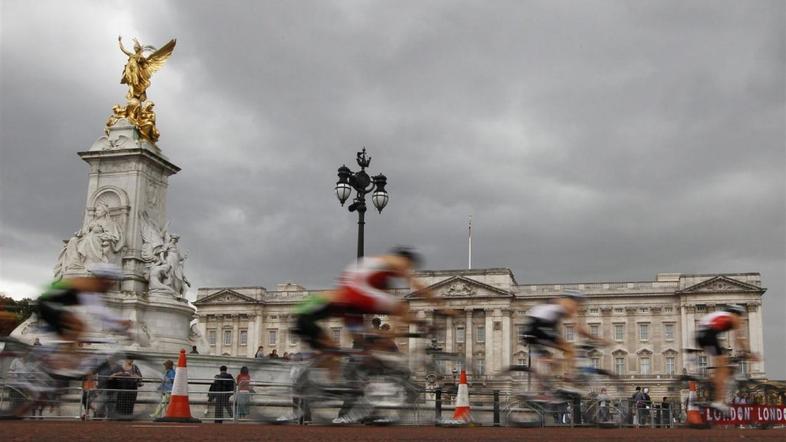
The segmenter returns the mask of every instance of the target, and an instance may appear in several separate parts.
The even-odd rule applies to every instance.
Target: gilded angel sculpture
[[[147,100],[146,91],[150,84],[150,77],[163,66],[174,50],[176,40],[172,39],[159,49],[149,46],[143,46],[134,38],[133,52],[127,50],[122,43],[122,37],[118,37],[119,46],[122,52],[128,56],[128,60],[123,70],[121,84],[128,84],[127,102],[125,106],[117,105],[113,107],[113,113],[108,119],[106,125],[106,132],[121,119],[125,119],[137,128],[141,137],[153,143],[158,142],[159,132],[155,126],[156,118],[153,109],[155,103]],[[145,57],[145,51],[152,52]]]
[[[150,77],[163,66],[172,53],[176,44],[176,39],[172,39],[158,50],[151,46],[143,46],[134,38],[134,51],[132,52],[125,49],[122,43],[122,37],[118,36],[118,41],[121,51],[129,57],[128,61],[124,68],[121,84],[127,84],[130,89],[126,97],[128,99],[136,98],[140,103],[146,101],[146,90],[150,85]],[[153,51],[149,56],[145,57],[144,50]]]

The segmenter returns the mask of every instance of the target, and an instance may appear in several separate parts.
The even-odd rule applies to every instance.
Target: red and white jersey
[[[382,259],[374,257],[364,257],[359,263],[351,265],[345,270],[341,277],[341,285],[348,286],[367,286],[379,290],[385,290],[391,288],[393,283],[393,279],[398,277],[385,263]]]
[[[734,324],[732,316],[734,314],[724,311],[717,311],[704,316],[699,322],[699,328],[709,329],[718,332],[723,332],[731,330]]]

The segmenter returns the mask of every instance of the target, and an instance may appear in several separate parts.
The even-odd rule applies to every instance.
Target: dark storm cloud
[[[61,240],[77,229],[82,217],[87,167],[74,155],[100,136],[105,117],[126,91],[118,83],[124,59],[116,46],[117,33],[157,45],[177,36],[176,54],[153,79],[149,95],[157,104],[162,149],[183,170],[170,180],[168,215],[190,253],[186,270],[194,286],[265,285],[290,280],[326,288],[354,253],[355,218],[337,205],[332,190],[337,166],[353,166],[354,153],[365,144],[373,157],[372,170],[389,176],[390,204],[383,214],[368,213],[367,251],[375,254],[396,243],[417,244],[426,254],[430,268],[460,268],[466,265],[466,220],[474,212],[474,266],[510,266],[520,282],[547,282],[650,279],[660,271],[694,272],[761,271],[766,287],[764,317],[769,373],[783,378],[786,354],[776,338],[784,333],[786,220],[784,129],[784,5],[779,2],[233,2],[76,3],[7,1],[3,3],[2,40],[2,276],[4,290],[34,286],[48,277]]]

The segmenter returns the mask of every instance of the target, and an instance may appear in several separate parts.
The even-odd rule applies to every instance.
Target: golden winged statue
[[[128,56],[128,60],[123,70],[121,84],[128,84],[127,102],[126,106],[117,105],[113,107],[113,113],[107,121],[107,132],[120,118],[125,118],[138,129],[142,137],[154,143],[158,140],[159,134],[155,124],[155,115],[153,111],[154,103],[147,100],[146,90],[150,85],[150,77],[163,66],[174,50],[176,43],[176,39],[172,39],[159,49],[152,46],[144,46],[134,39],[133,53],[122,45],[122,37],[118,36],[118,41],[121,51]],[[146,51],[151,53],[145,56]]]

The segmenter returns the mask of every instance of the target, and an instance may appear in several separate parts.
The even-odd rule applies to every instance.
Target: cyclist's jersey
[[[122,330],[122,318],[109,311],[103,303],[100,294],[84,292],[73,287],[69,280],[60,280],[52,283],[42,295],[37,299],[37,309],[39,317],[50,326],[60,335],[64,331],[63,314],[71,311],[76,307],[83,307],[87,319],[99,320],[103,326],[113,330]]]
[[[699,329],[709,330],[716,333],[720,333],[734,329],[734,322],[732,316],[734,314],[724,311],[717,311],[704,316],[699,322]]]
[[[335,303],[345,307],[354,312],[364,314],[388,314],[393,311],[397,303],[397,299],[383,290],[393,287],[394,281],[399,275],[395,272],[380,258],[373,257],[371,258],[363,258],[359,263],[349,266],[341,276]]]
[[[566,310],[560,304],[540,304],[530,309],[526,315],[537,320],[540,324],[556,326],[559,322],[561,320],[567,316]]]

